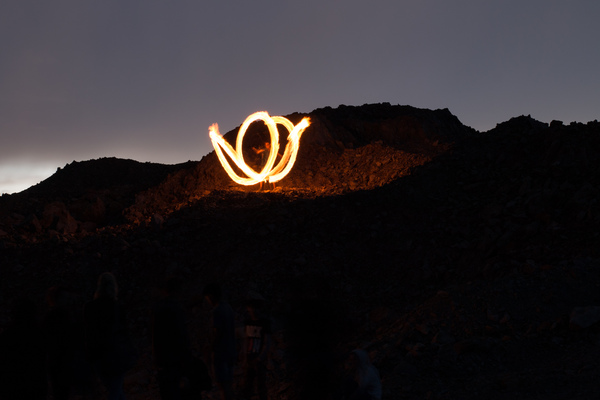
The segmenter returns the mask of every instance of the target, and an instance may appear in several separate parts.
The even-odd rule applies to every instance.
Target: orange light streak
[[[224,169],[234,182],[247,186],[267,181],[272,183],[283,179],[291,170],[295,162],[299,148],[299,143],[301,135],[310,124],[310,119],[306,116],[295,126],[286,118],[279,116],[270,117],[267,112],[260,111],[248,116],[240,128],[236,141],[235,150],[219,133],[218,124],[214,124],[209,127],[209,135],[218,157]],[[269,129],[271,144],[268,158],[261,171],[257,172],[245,162],[242,150],[243,139],[247,130],[251,123],[261,119]],[[277,128],[278,124],[284,126],[288,131],[287,144],[283,155],[279,163],[275,164],[279,148],[279,134]],[[225,156],[225,153],[246,176],[239,176],[233,169]]]

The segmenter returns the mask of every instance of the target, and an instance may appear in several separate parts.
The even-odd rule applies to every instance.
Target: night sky
[[[554,119],[583,122],[600,119],[600,22],[600,0],[479,0],[249,1],[57,0],[51,1],[1,0],[0,11],[0,193],[17,192],[45,179],[69,162],[114,157],[171,164],[200,159],[212,150],[207,127],[217,121],[223,134],[241,124],[249,114],[263,109],[274,115],[311,111],[319,107],[385,102],[432,109],[447,108],[467,125],[483,132],[512,117],[525,114],[547,123]]]

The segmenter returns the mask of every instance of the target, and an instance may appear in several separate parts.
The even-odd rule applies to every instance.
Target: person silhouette
[[[26,296],[16,300],[13,305],[11,325],[0,334],[0,399],[46,399],[48,389],[45,365],[45,354],[42,334],[36,314],[36,307],[34,301]]]
[[[264,142],[263,146],[257,147],[251,147],[254,152],[260,159],[256,164],[259,171],[263,169],[266,164],[270,154],[271,148],[271,142]],[[273,182],[269,182],[268,179],[259,183],[259,190],[266,189],[275,189],[277,183]],[[275,166],[282,157],[280,153],[277,152]]]
[[[382,395],[381,379],[378,370],[371,364],[368,353],[361,349],[355,349],[350,353],[345,366],[347,374],[343,387],[342,400],[380,400]]]
[[[116,279],[112,273],[104,272],[99,277],[94,299],[87,303],[84,308],[84,318],[87,356],[98,374],[108,393],[108,400],[124,400],[123,383],[125,372],[132,367],[137,355],[131,344],[126,327],[125,315],[117,300],[118,290]]]
[[[179,299],[182,285],[182,280],[175,277],[168,277],[164,285],[162,297],[155,306],[152,313],[152,340],[154,361],[158,371],[157,376],[161,398],[165,400],[178,400],[183,398],[181,383],[190,360],[191,354],[185,311]]]
[[[248,316],[244,322],[244,345],[242,353],[244,365],[244,395],[247,399],[251,398],[256,388],[260,400],[267,400],[268,394],[266,382],[268,357],[270,349],[271,339],[271,320],[264,314],[265,299],[261,294],[255,291],[251,291],[247,294],[246,305],[246,309]]]
[[[43,322],[43,330],[46,344],[48,377],[51,384],[51,392],[55,400],[65,400],[69,397],[73,383],[74,375],[75,345],[77,342],[76,331],[68,291],[64,288],[57,286],[50,287],[46,294],[46,299],[49,309]]]
[[[210,339],[215,379],[218,385],[223,400],[230,400],[234,398],[233,387],[233,372],[236,355],[235,340],[235,327],[234,314],[231,307],[222,297],[222,291],[219,285],[215,284],[209,284],[203,289],[203,294],[208,303],[212,307],[210,324],[211,330],[210,335]]]
[[[290,298],[289,309],[286,314],[285,327],[285,335],[288,345],[286,351],[294,371],[293,377],[299,399],[316,400],[330,399],[332,395],[337,389],[337,383],[335,375],[339,344],[344,342],[348,325],[343,308],[336,300],[332,283],[329,277],[308,276],[293,281],[288,291]]]
[[[269,156],[270,148],[270,142],[264,142],[263,146],[257,147],[252,147],[252,149],[259,159],[257,163],[256,163],[258,171],[262,170],[266,164],[267,160]],[[265,181],[261,181],[259,184],[259,190],[262,190],[264,185],[268,183]]]

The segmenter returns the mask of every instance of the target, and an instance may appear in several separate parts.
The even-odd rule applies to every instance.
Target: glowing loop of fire
[[[277,182],[286,176],[292,168],[297,156],[300,138],[305,129],[310,125],[310,118],[304,118],[295,126],[286,118],[279,116],[270,117],[267,112],[260,111],[248,116],[240,128],[236,141],[236,150],[219,134],[218,124],[214,124],[209,127],[209,135],[218,157],[223,167],[232,180],[241,185],[253,185],[264,181]],[[242,144],[245,133],[251,123],[261,119],[268,127],[271,143],[269,156],[261,171],[257,172],[245,163],[242,148]],[[275,165],[279,148],[279,134],[277,128],[278,124],[284,126],[288,131],[287,145],[280,161]],[[247,177],[240,176],[233,169],[224,154],[225,152],[235,164]]]

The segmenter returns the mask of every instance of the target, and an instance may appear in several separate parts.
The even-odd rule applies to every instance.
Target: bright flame
[[[239,184],[249,186],[265,181],[276,182],[285,177],[291,170],[296,159],[299,148],[299,141],[303,132],[310,124],[310,119],[305,117],[295,126],[286,118],[279,116],[270,117],[267,112],[257,112],[248,116],[240,128],[237,138],[235,150],[220,134],[218,128],[218,124],[214,124],[209,127],[209,135],[218,157],[223,167],[232,180]],[[270,135],[271,144],[268,158],[261,171],[257,172],[245,163],[242,148],[242,144],[245,133],[251,123],[260,119],[267,125]],[[279,148],[279,136],[277,128],[277,124],[283,125],[289,131],[288,141],[283,155],[279,163],[275,164]],[[247,177],[239,176],[233,169],[225,156],[224,151],[235,164]]]

